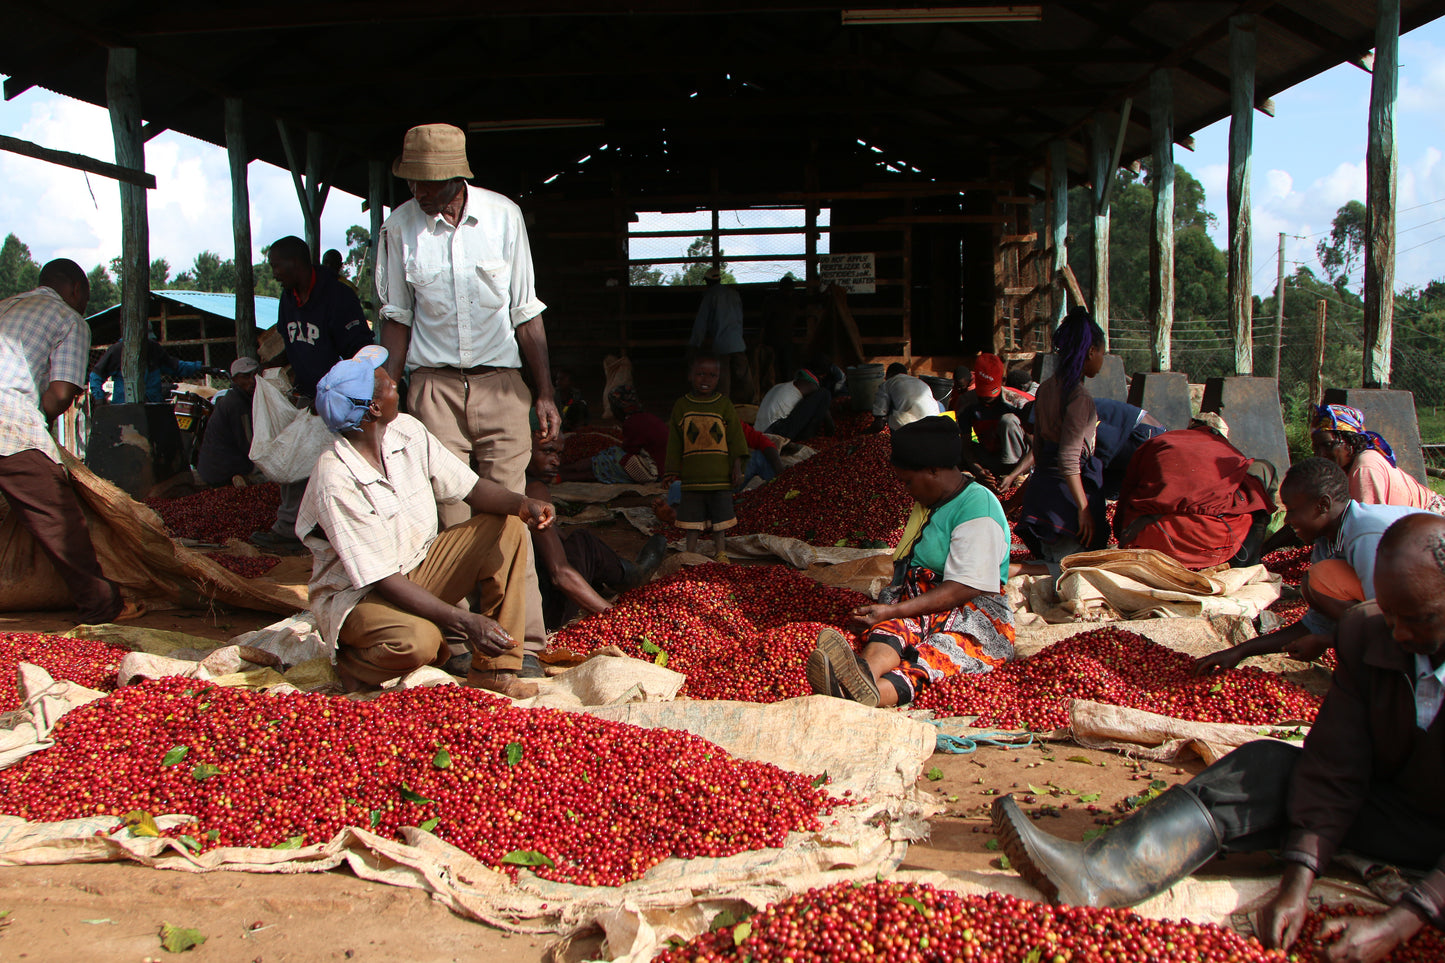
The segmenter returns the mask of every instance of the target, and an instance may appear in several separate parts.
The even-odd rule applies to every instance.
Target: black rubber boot
[[[1011,795],[998,798],[992,806],[993,826],[1000,843],[1015,869],[1051,902],[1081,906],[1119,908],[1132,906],[1164,891],[1211,859],[1220,849],[1219,829],[1205,807],[1191,794],[1177,786],[1156,798],[1132,817],[1087,843],[1068,841],[1044,832],[1017,806]]]
[[[621,560],[624,575],[620,584],[613,587],[619,591],[627,591],[647,583],[665,558],[667,549],[666,539],[662,534],[651,536],[640,551],[635,561]]]

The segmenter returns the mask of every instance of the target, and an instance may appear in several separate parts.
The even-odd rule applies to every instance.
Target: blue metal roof
[[[235,294],[165,289],[150,292],[153,298],[162,298],[210,314],[235,320],[236,312],[236,298]],[[276,324],[279,303],[278,297],[254,296],[255,320],[258,329],[264,330]],[[118,309],[113,307],[90,317],[94,318]]]

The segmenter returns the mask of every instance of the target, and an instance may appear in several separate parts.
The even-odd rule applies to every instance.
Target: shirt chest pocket
[[[405,270],[406,282],[412,290],[416,302],[427,310],[427,314],[445,313],[453,298],[450,281],[450,274],[445,264],[434,262],[419,254],[407,260]]]
[[[397,518],[401,512],[401,504],[400,499],[394,490],[383,484],[373,484],[366,486],[367,498],[373,510],[378,517],[384,520],[391,521]]]
[[[481,306],[495,311],[508,307],[510,298],[511,264],[506,260],[501,258],[485,258],[477,261],[476,272],[477,286],[476,301]]]

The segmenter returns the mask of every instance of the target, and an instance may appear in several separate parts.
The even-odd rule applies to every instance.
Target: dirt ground
[[[184,958],[196,961],[414,961],[426,963],[483,958],[495,963],[540,960],[551,937],[517,936],[460,918],[421,893],[364,881],[344,871],[282,875],[219,873],[190,875],[121,864],[0,868],[0,960],[141,962],[173,958],[161,950],[158,934],[163,923],[199,928],[208,940]],[[1076,839],[1122,809],[1125,798],[1146,792],[1154,779],[1171,785],[1186,780],[1203,766],[1138,765],[1119,755],[1062,744],[1037,744],[1022,748],[981,748],[969,755],[935,754],[919,786],[945,804],[945,812],[932,821],[932,839],[911,847],[902,868],[951,872],[999,868],[999,852],[990,848],[989,807],[998,794],[1015,792],[1026,810],[1046,812],[1040,818],[1050,831]],[[160,611],[147,614],[138,624],[222,641],[276,620],[264,613]],[[61,613],[0,613],[0,631],[62,632],[71,626]],[[646,538],[622,522],[593,529],[611,546],[631,557]]]

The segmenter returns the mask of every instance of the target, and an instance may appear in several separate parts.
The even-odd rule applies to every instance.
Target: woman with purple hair
[[[1098,417],[1093,400],[1083,381],[1099,373],[1104,362],[1104,333],[1082,306],[1072,308],[1053,336],[1058,363],[1053,375],[1039,387],[1034,408],[1036,469],[1025,490],[1022,513],[1015,530],[1051,575],[1059,575],[1059,561],[1070,554],[1102,547],[1107,537],[1101,463],[1094,453]]]

